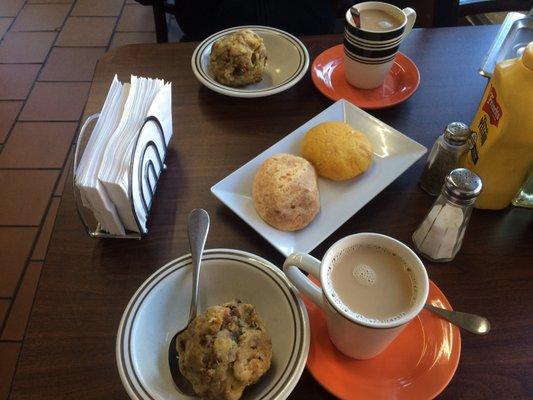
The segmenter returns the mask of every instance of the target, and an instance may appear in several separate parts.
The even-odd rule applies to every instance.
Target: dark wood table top
[[[206,208],[212,216],[212,227],[206,247],[236,248],[255,253],[281,266],[283,257],[244,222],[209,194],[211,186],[331,104],[314,88],[309,74],[292,89],[271,97],[249,100],[224,97],[200,86],[189,67],[195,43],[126,46],[109,52],[98,64],[85,115],[99,110],[114,72],[124,81],[132,74],[162,78],[172,81],[174,133],[167,159],[168,170],[161,179],[152,213],[149,236],[141,241],[89,239],[75,213],[71,187],[67,185],[39,286],[12,391],[12,399],[126,399],[127,395],[121,384],[115,364],[115,335],[124,308],[137,287],[153,272],[168,261],[188,252],[186,233],[186,215],[194,207]],[[474,211],[462,249],[454,261],[446,264],[426,263],[429,275],[444,292],[455,308],[488,316],[493,326],[491,333],[483,338],[462,332],[462,355],[456,375],[441,396],[447,399],[519,399],[533,396],[533,293],[532,242],[533,212],[524,209],[510,208],[500,211]],[[421,74],[421,84],[414,96],[403,104],[373,114],[429,148],[450,121],[471,121],[487,81],[476,72],[497,30],[494,26],[414,30],[401,49],[416,62]],[[311,253],[319,258],[333,242],[348,234],[365,231],[387,234],[411,245],[410,236],[434,200],[419,189],[417,185],[423,163],[421,159]],[[330,399],[330,395],[305,371],[291,398],[298,399]],[[304,37],[312,60],[325,49],[340,42],[340,36]]]

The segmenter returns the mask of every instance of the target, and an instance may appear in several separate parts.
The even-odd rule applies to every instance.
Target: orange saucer
[[[342,399],[410,399],[432,399],[445,389],[452,378],[458,366],[461,348],[461,339],[459,329],[425,309],[409,324],[395,341],[381,354],[371,360],[356,360],[346,357],[336,349],[329,338],[323,311],[308,300],[304,299],[309,315],[311,330],[311,342],[307,363],[307,367],[316,380],[331,393]],[[440,307],[452,309],[443,293],[430,281],[428,303]]]
[[[377,88],[368,90],[355,88],[348,83],[345,78],[343,57],[345,52],[341,43],[324,51],[314,60],[311,70],[312,79],[314,84],[322,94],[334,101],[343,98],[363,109],[379,109],[393,106],[407,100],[418,88],[420,81],[420,74],[414,62],[402,53],[398,52],[391,70],[385,80],[383,85]]]

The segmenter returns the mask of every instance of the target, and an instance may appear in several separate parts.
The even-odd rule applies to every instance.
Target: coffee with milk
[[[374,31],[388,31],[393,30],[401,26],[402,22],[394,16],[390,14],[385,11],[378,9],[365,9],[360,11],[360,20],[361,28],[365,30]]]
[[[402,317],[409,311],[416,297],[417,287],[413,272],[403,259],[394,253],[379,246],[367,245],[357,245],[344,249],[334,258],[328,271],[328,279],[333,289],[335,302],[345,311],[359,320],[370,322],[386,322],[393,321]]]

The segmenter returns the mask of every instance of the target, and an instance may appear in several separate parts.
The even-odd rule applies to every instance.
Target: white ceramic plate
[[[340,100],[335,103],[243,166],[219,182],[211,188],[212,193],[231,209],[283,254],[287,256],[296,251],[308,253],[324,240],[421,157],[427,151],[425,147],[345,100]],[[272,155],[280,153],[290,153],[300,155],[301,140],[308,130],[319,123],[332,120],[343,121],[365,134],[372,143],[374,150],[374,162],[365,173],[351,180],[340,182],[319,178],[318,183],[320,193],[321,209],[316,218],[304,229],[294,232],[286,232],[275,229],[263,221],[255,210],[251,194],[253,178],[262,163]]]
[[[305,366],[310,342],[309,323],[305,306],[283,273],[268,261],[252,254],[236,250],[222,249],[212,249],[204,252],[200,281],[199,312],[210,306],[223,303],[236,298],[254,305],[262,318],[272,338],[273,350],[272,366],[259,382],[245,390],[242,400],[286,399],[299,379]],[[131,399],[138,400],[189,399],[175,388],[168,366],[168,347],[173,335],[185,326],[188,316],[191,296],[192,276],[190,254],[169,263],[157,271],[144,282],[131,299],[124,312],[117,335],[116,356],[120,377]]]
[[[199,44],[192,55],[191,64],[194,73],[198,80],[207,87],[219,93],[234,97],[243,97],[248,98],[269,96],[283,91],[295,85],[305,74],[309,65],[309,56],[306,48],[296,37],[279,29],[261,26],[240,26],[221,31],[212,35]],[[267,53],[267,65],[261,82],[254,84],[236,88],[223,85],[215,80],[209,68],[209,59],[212,44],[224,36],[245,28],[251,29],[263,38]]]

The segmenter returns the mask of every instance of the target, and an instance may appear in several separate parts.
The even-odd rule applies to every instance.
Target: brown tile
[[[13,304],[3,330],[1,340],[19,341],[23,340],[28,319],[31,311],[41,272],[43,263],[33,261],[28,263],[23,280],[14,300]]]
[[[5,319],[6,318],[8,309],[11,302],[11,300],[5,299],[0,299],[0,327],[2,327]]]
[[[0,343],[0,400],[7,400],[8,398],[13,376],[15,371],[21,346],[21,343]]]
[[[45,65],[39,76],[39,81],[91,81],[93,76],[94,69],[98,60],[105,52],[105,48],[68,48],[54,47],[51,52]]]
[[[56,32],[9,32],[5,34],[3,41],[0,45],[0,63],[43,63],[52,44],[56,36]]]
[[[7,31],[14,18],[0,18],[0,40]]]
[[[28,0],[27,3],[28,4],[60,4],[58,3],[65,4],[71,4],[75,2],[75,0]]]
[[[0,154],[0,168],[54,168],[61,169],[72,143],[77,126],[76,122],[69,123],[49,122],[17,122],[14,127],[9,138]]]
[[[0,64],[0,100],[25,100],[42,65],[39,64]]]
[[[70,15],[73,16],[119,16],[124,0],[78,0]]]
[[[0,143],[3,143],[6,139],[10,131],[23,104],[23,102],[19,101],[0,101]]]
[[[22,9],[11,28],[11,31],[58,31],[61,27],[67,16],[71,6],[67,4],[46,4],[42,5],[27,5]]]
[[[25,0],[1,0],[0,3],[0,16],[3,17],[15,17],[21,8],[23,7]]]
[[[56,190],[55,191],[54,196],[60,196],[64,193],[63,192],[67,178],[69,175],[71,168],[72,170],[72,165],[74,154],[74,147],[72,147],[69,154],[67,161],[56,186]]]
[[[46,218],[33,251],[32,256],[31,255],[32,260],[44,260],[46,256],[48,245],[50,240],[58,210],[61,198],[57,197],[53,197]]]
[[[36,82],[24,107],[20,115],[19,120],[34,121],[77,121],[80,117],[86,101],[90,85],[90,83],[74,82],[65,83],[59,82]]]
[[[3,279],[0,279],[0,297],[14,297],[16,289],[32,247],[34,241],[37,234],[38,228],[28,227],[0,227],[0,253],[3,255],[0,258],[0,275]]]
[[[45,213],[56,182],[59,175],[59,171],[51,170],[0,170],[0,186],[2,189],[2,196],[0,196],[0,225],[27,225],[36,226],[40,224]]]
[[[116,30],[119,31],[151,32],[155,31],[154,18],[152,8],[148,6],[136,5],[126,5],[124,8]]]
[[[56,46],[76,47],[77,46],[99,46],[106,47],[108,44],[115,25],[116,17],[69,17],[66,22],[56,42]]]
[[[111,48],[129,44],[148,43],[156,43],[156,38],[155,33],[151,32],[116,32],[113,38],[110,46]]]

